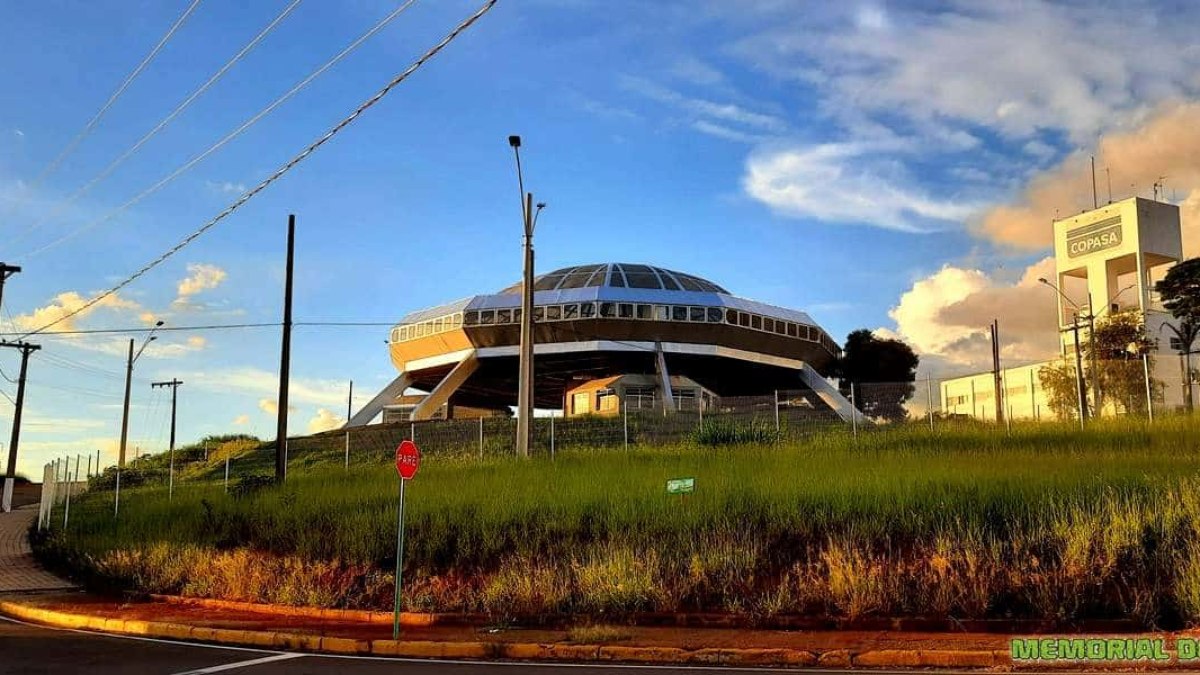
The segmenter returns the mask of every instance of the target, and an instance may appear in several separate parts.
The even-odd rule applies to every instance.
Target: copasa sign
[[[1068,231],[1066,237],[1067,253],[1069,258],[1076,258],[1096,252],[1113,248],[1121,245],[1123,238],[1123,233],[1120,216],[1099,221],[1095,223]]]

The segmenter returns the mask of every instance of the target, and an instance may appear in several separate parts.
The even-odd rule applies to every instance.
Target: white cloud
[[[978,205],[961,201],[933,199],[918,188],[901,187],[902,178],[886,177],[878,170],[868,167],[876,150],[872,145],[851,143],[831,143],[813,146],[763,152],[749,157],[742,186],[749,195],[783,214],[835,222],[870,224],[884,228],[910,232],[930,231],[962,220],[978,210]]]
[[[696,120],[691,125],[692,128],[703,133],[726,140],[750,144],[757,144],[766,138],[759,134],[747,133],[705,120]]]
[[[1000,322],[1001,358],[1011,363],[1035,361],[1050,358],[1059,352],[1053,292],[1036,281],[1040,277],[1053,276],[1054,259],[1046,258],[1028,267],[1016,281],[1008,281],[980,270],[947,265],[935,273],[916,281],[888,313],[895,323],[895,330],[883,329],[885,333],[897,336],[909,343],[922,357],[924,371],[940,366],[960,370],[976,370],[990,367],[991,357],[988,327],[994,319]]]
[[[733,103],[723,103],[695,97],[690,97],[658,84],[640,77],[625,77],[622,81],[626,88],[654,101],[671,106],[685,113],[694,121],[698,119],[706,119],[712,122],[726,122],[754,129],[763,132],[780,133],[786,130],[787,126],[784,120],[776,116],[751,110]]]
[[[240,194],[246,192],[246,187],[243,183],[227,181],[207,181],[206,186],[212,191],[223,194]]]
[[[219,286],[227,277],[227,272],[221,268],[210,264],[193,264],[187,266],[188,276],[180,280],[177,285],[177,296],[172,305],[177,308],[190,305],[191,301],[194,296],[204,291],[213,289]]]
[[[31,312],[14,316],[13,321],[18,331],[29,331],[38,329],[55,321],[59,321],[52,330],[57,331],[71,331],[78,330],[80,320],[101,310],[111,310],[119,313],[126,312],[140,312],[142,308],[137,302],[127,299],[118,293],[113,293],[86,309],[79,311],[90,299],[73,290],[56,295],[50,303]],[[68,314],[77,311],[76,315],[65,318]]]
[[[265,406],[275,407],[279,380],[277,373],[251,367],[234,367],[236,368],[181,372],[178,376],[191,384],[209,391],[224,393],[241,393],[261,397],[265,400],[260,402],[260,409],[266,410]],[[289,385],[289,399],[290,403],[335,408],[346,405],[347,381],[298,377],[292,376]]]
[[[307,425],[308,433],[313,434],[340,428],[345,424],[345,419],[335,414],[324,408],[320,408],[314,417],[310,419]]]
[[[234,418],[232,424],[236,426],[247,426],[250,422],[250,416],[246,414],[241,414]]]
[[[750,62],[818,86],[827,98],[823,107],[835,117],[844,108],[919,119],[951,119],[967,125],[982,125],[1012,137],[1030,137],[1042,130],[1066,131],[1076,141],[1088,140],[1097,133],[1135,120],[1145,105],[1194,91],[1200,52],[1190,29],[1196,17],[1186,10],[1030,1],[1015,3],[958,3],[932,10],[894,5],[889,13],[869,5],[842,10],[846,15],[829,21],[812,21],[806,12],[800,20],[776,7],[767,10],[776,20],[770,28],[741,42],[735,50]]]

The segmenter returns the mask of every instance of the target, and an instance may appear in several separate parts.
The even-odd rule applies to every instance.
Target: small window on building
[[[767,317],[763,319],[763,329],[768,332],[774,332],[775,326],[775,320],[771,318]]]
[[[599,316],[602,318],[614,318],[616,315],[616,303],[609,303],[600,303],[599,312]]]
[[[417,338],[423,337],[425,334],[425,328],[424,324],[417,324],[414,326]]]
[[[777,320],[775,323],[775,331],[777,334],[784,335],[786,334],[786,330],[787,322]]]
[[[572,320],[578,318],[579,314],[579,304],[567,304],[563,306],[563,320]]]
[[[591,318],[595,316],[596,311],[596,307],[595,303],[585,303],[580,305],[580,314],[581,318]]]
[[[636,308],[636,318],[644,320],[649,320],[653,318],[653,306],[646,304],[639,304]]]
[[[751,324],[750,315],[744,312],[738,312],[738,325],[744,327],[750,327]]]
[[[562,307],[557,305],[546,306],[546,319],[550,321],[557,321],[562,319]]]
[[[495,323],[495,314],[494,310],[485,310],[480,312],[479,316],[480,318],[480,324],[485,325],[490,325]]]
[[[603,412],[616,411],[618,408],[618,398],[613,389],[601,389],[596,392],[596,411]]]
[[[544,320],[545,312],[545,308],[543,307],[535,306],[533,309],[533,322],[540,322]]]
[[[658,321],[668,321],[670,318],[670,311],[668,306],[662,305],[654,305],[654,319]]]
[[[442,332],[443,328],[443,319],[439,318],[433,321],[433,326],[432,333],[438,333]]]
[[[750,315],[751,328],[761,330],[762,328],[762,317],[758,315]]]
[[[738,321],[737,316],[737,311],[732,309],[725,309],[725,319],[726,323],[733,325],[737,325]]]
[[[394,328],[391,332],[391,340],[393,343],[401,341],[400,334],[400,329]]]
[[[705,308],[701,307],[689,307],[689,320],[695,322],[705,322]]]
[[[628,319],[633,318],[634,314],[634,305],[626,303],[622,303],[618,305],[618,312],[619,318]]]
[[[477,325],[479,322],[479,311],[469,311],[464,314],[464,321],[465,325]]]
[[[450,325],[447,327],[456,329],[462,326],[463,317],[463,313],[456,313],[450,316]]]
[[[688,308],[684,306],[672,306],[672,320],[677,321],[686,321],[688,317]]]
[[[508,309],[500,309],[496,311],[496,323],[501,324],[507,324],[512,322],[512,310]]]
[[[711,323],[721,323],[724,315],[723,311],[719,308],[707,308],[707,321]]]
[[[786,334],[790,337],[794,338],[798,336],[797,324],[791,323],[790,322],[786,324]]]

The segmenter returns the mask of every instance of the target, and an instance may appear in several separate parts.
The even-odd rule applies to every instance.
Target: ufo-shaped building
[[[768,394],[778,390],[812,390],[814,400],[848,420],[854,409],[823,377],[840,352],[838,344],[807,313],[738,297],[716,283],[700,277],[645,264],[603,263],[563,268],[537,277],[534,283],[535,407],[580,414],[568,393],[597,380],[629,375],[654,376],[658,397],[668,412],[679,403],[671,388],[681,382],[694,382],[705,395],[730,396]],[[506,411],[517,403],[521,289],[520,283],[493,294],[479,295],[408,314],[389,332],[390,357],[400,375],[349,421],[348,427],[367,424],[411,387],[430,393],[410,411],[413,420],[429,419],[443,406]]]

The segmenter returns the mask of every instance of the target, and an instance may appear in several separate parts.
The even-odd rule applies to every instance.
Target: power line
[[[95,128],[100,120],[130,85],[137,76],[142,72],[191,15],[198,6],[201,0],[193,0],[182,15],[176,21],[150,52],[126,78],[100,109],[89,121],[85,126],[59,154],[55,159],[51,161],[31,183],[31,187],[35,187],[59,166],[65,159]]]
[[[114,171],[125,161],[187,108],[200,96],[210,88],[269,34],[299,5],[302,0],[294,0],[247,44],[206,81],[189,95],[153,128],[109,164],[97,175],[58,204],[55,209],[35,222],[14,238],[11,243],[16,244],[54,217]]]
[[[312,143],[256,186],[242,195],[229,206],[180,242],[110,289],[101,293],[79,307],[28,333],[25,337],[38,334],[86,310],[130,284],[184,248],[304,160],[410,76],[492,8],[498,0],[488,0],[477,11],[457,26],[438,43],[364,102],[349,115],[337,123],[321,137]]]
[[[88,230],[108,222],[160,189],[233,140],[300,91],[322,74],[356,49],[368,39],[381,30],[397,16],[413,4],[416,0],[407,0],[402,5],[382,19],[365,33],[324,64],[231,132],[157,182],[128,200],[111,212],[97,220],[77,228],[41,247],[20,256],[18,260],[24,260],[40,254],[57,246]]]
[[[39,333],[47,337],[62,336],[95,335],[143,334],[156,330],[155,327],[139,327],[104,329],[92,329],[61,331],[55,331]],[[278,322],[268,323],[213,324],[188,326],[167,326],[157,327],[158,332],[198,331],[274,327],[282,325]],[[21,335],[18,333],[0,333],[0,337],[11,337]]]

